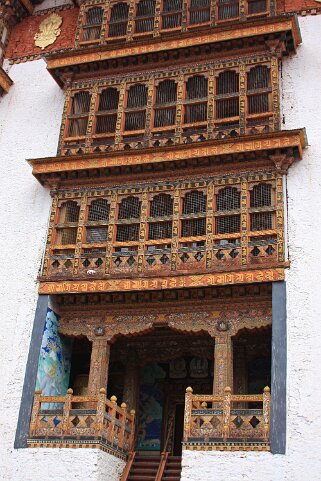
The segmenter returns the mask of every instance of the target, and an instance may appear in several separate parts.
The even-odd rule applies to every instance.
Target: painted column
[[[107,388],[108,376],[110,353],[110,345],[108,342],[109,339],[105,337],[96,337],[92,339],[92,348],[90,368],[88,386],[88,395],[94,395],[98,394],[100,388]]]
[[[133,409],[137,412],[138,397],[139,383],[139,367],[137,363],[135,353],[129,353],[126,360],[126,369],[125,374],[124,381],[123,402],[125,402],[127,406],[127,410],[129,411]]]
[[[214,360],[214,369],[213,392],[214,395],[224,395],[224,389],[227,387],[233,388],[233,348],[231,336],[228,334],[223,334],[215,337]]]

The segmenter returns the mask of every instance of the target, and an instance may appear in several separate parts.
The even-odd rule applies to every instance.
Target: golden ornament
[[[35,34],[34,38],[35,42],[35,45],[39,47],[43,50],[48,46],[54,43],[61,32],[60,28],[63,20],[61,16],[54,13],[41,22],[39,28],[40,32]]]

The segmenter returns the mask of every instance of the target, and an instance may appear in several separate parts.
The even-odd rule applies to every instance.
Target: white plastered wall
[[[273,455],[269,453],[255,453],[201,452],[185,451],[183,457],[183,471],[181,481],[257,481],[321,481],[321,379],[320,375],[321,353],[321,214],[321,15],[299,18],[303,42],[296,54],[283,60],[282,77],[282,112],[285,118],[283,128],[290,129],[306,127],[309,145],[305,152],[302,160],[291,166],[287,179],[288,197],[288,237],[291,266],[286,275],[287,295],[288,374],[287,383],[287,455]]]
[[[14,83],[7,94],[0,99],[0,156],[1,184],[0,275],[1,294],[0,311],[0,364],[1,368],[0,385],[0,481],[42,481],[47,478],[56,481],[117,481],[125,463],[115,457],[98,450],[88,449],[23,449],[15,450],[13,446],[18,417],[23,384],[37,299],[37,276],[44,248],[51,201],[49,192],[34,179],[26,159],[56,155],[64,97],[63,93],[46,70],[46,65],[43,60],[11,66],[8,71]]]

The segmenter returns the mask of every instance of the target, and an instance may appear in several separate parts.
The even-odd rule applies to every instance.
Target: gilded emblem
[[[61,32],[60,28],[63,20],[62,17],[54,13],[41,22],[39,28],[40,32],[35,34],[34,38],[35,42],[35,45],[43,49],[50,45],[54,43]]]

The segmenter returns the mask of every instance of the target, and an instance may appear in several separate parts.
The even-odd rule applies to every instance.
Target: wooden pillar
[[[248,394],[248,374],[247,367],[246,348],[246,344],[239,342],[235,345],[234,354],[235,357],[234,362],[234,370],[233,374],[234,382],[234,394]]]
[[[133,409],[137,412],[138,397],[139,383],[139,367],[135,358],[134,354],[127,356],[125,376],[124,379],[123,402],[127,404],[127,410],[129,411]]]
[[[230,387],[232,390],[233,384],[233,348],[231,336],[227,334],[215,336],[214,361],[214,368],[213,391],[213,395],[223,395],[225,387]]]
[[[92,348],[90,368],[88,387],[88,395],[98,395],[99,390],[102,388],[107,388],[108,376],[109,361],[110,355],[110,345],[108,342],[108,338],[104,337],[96,337],[92,339]]]

